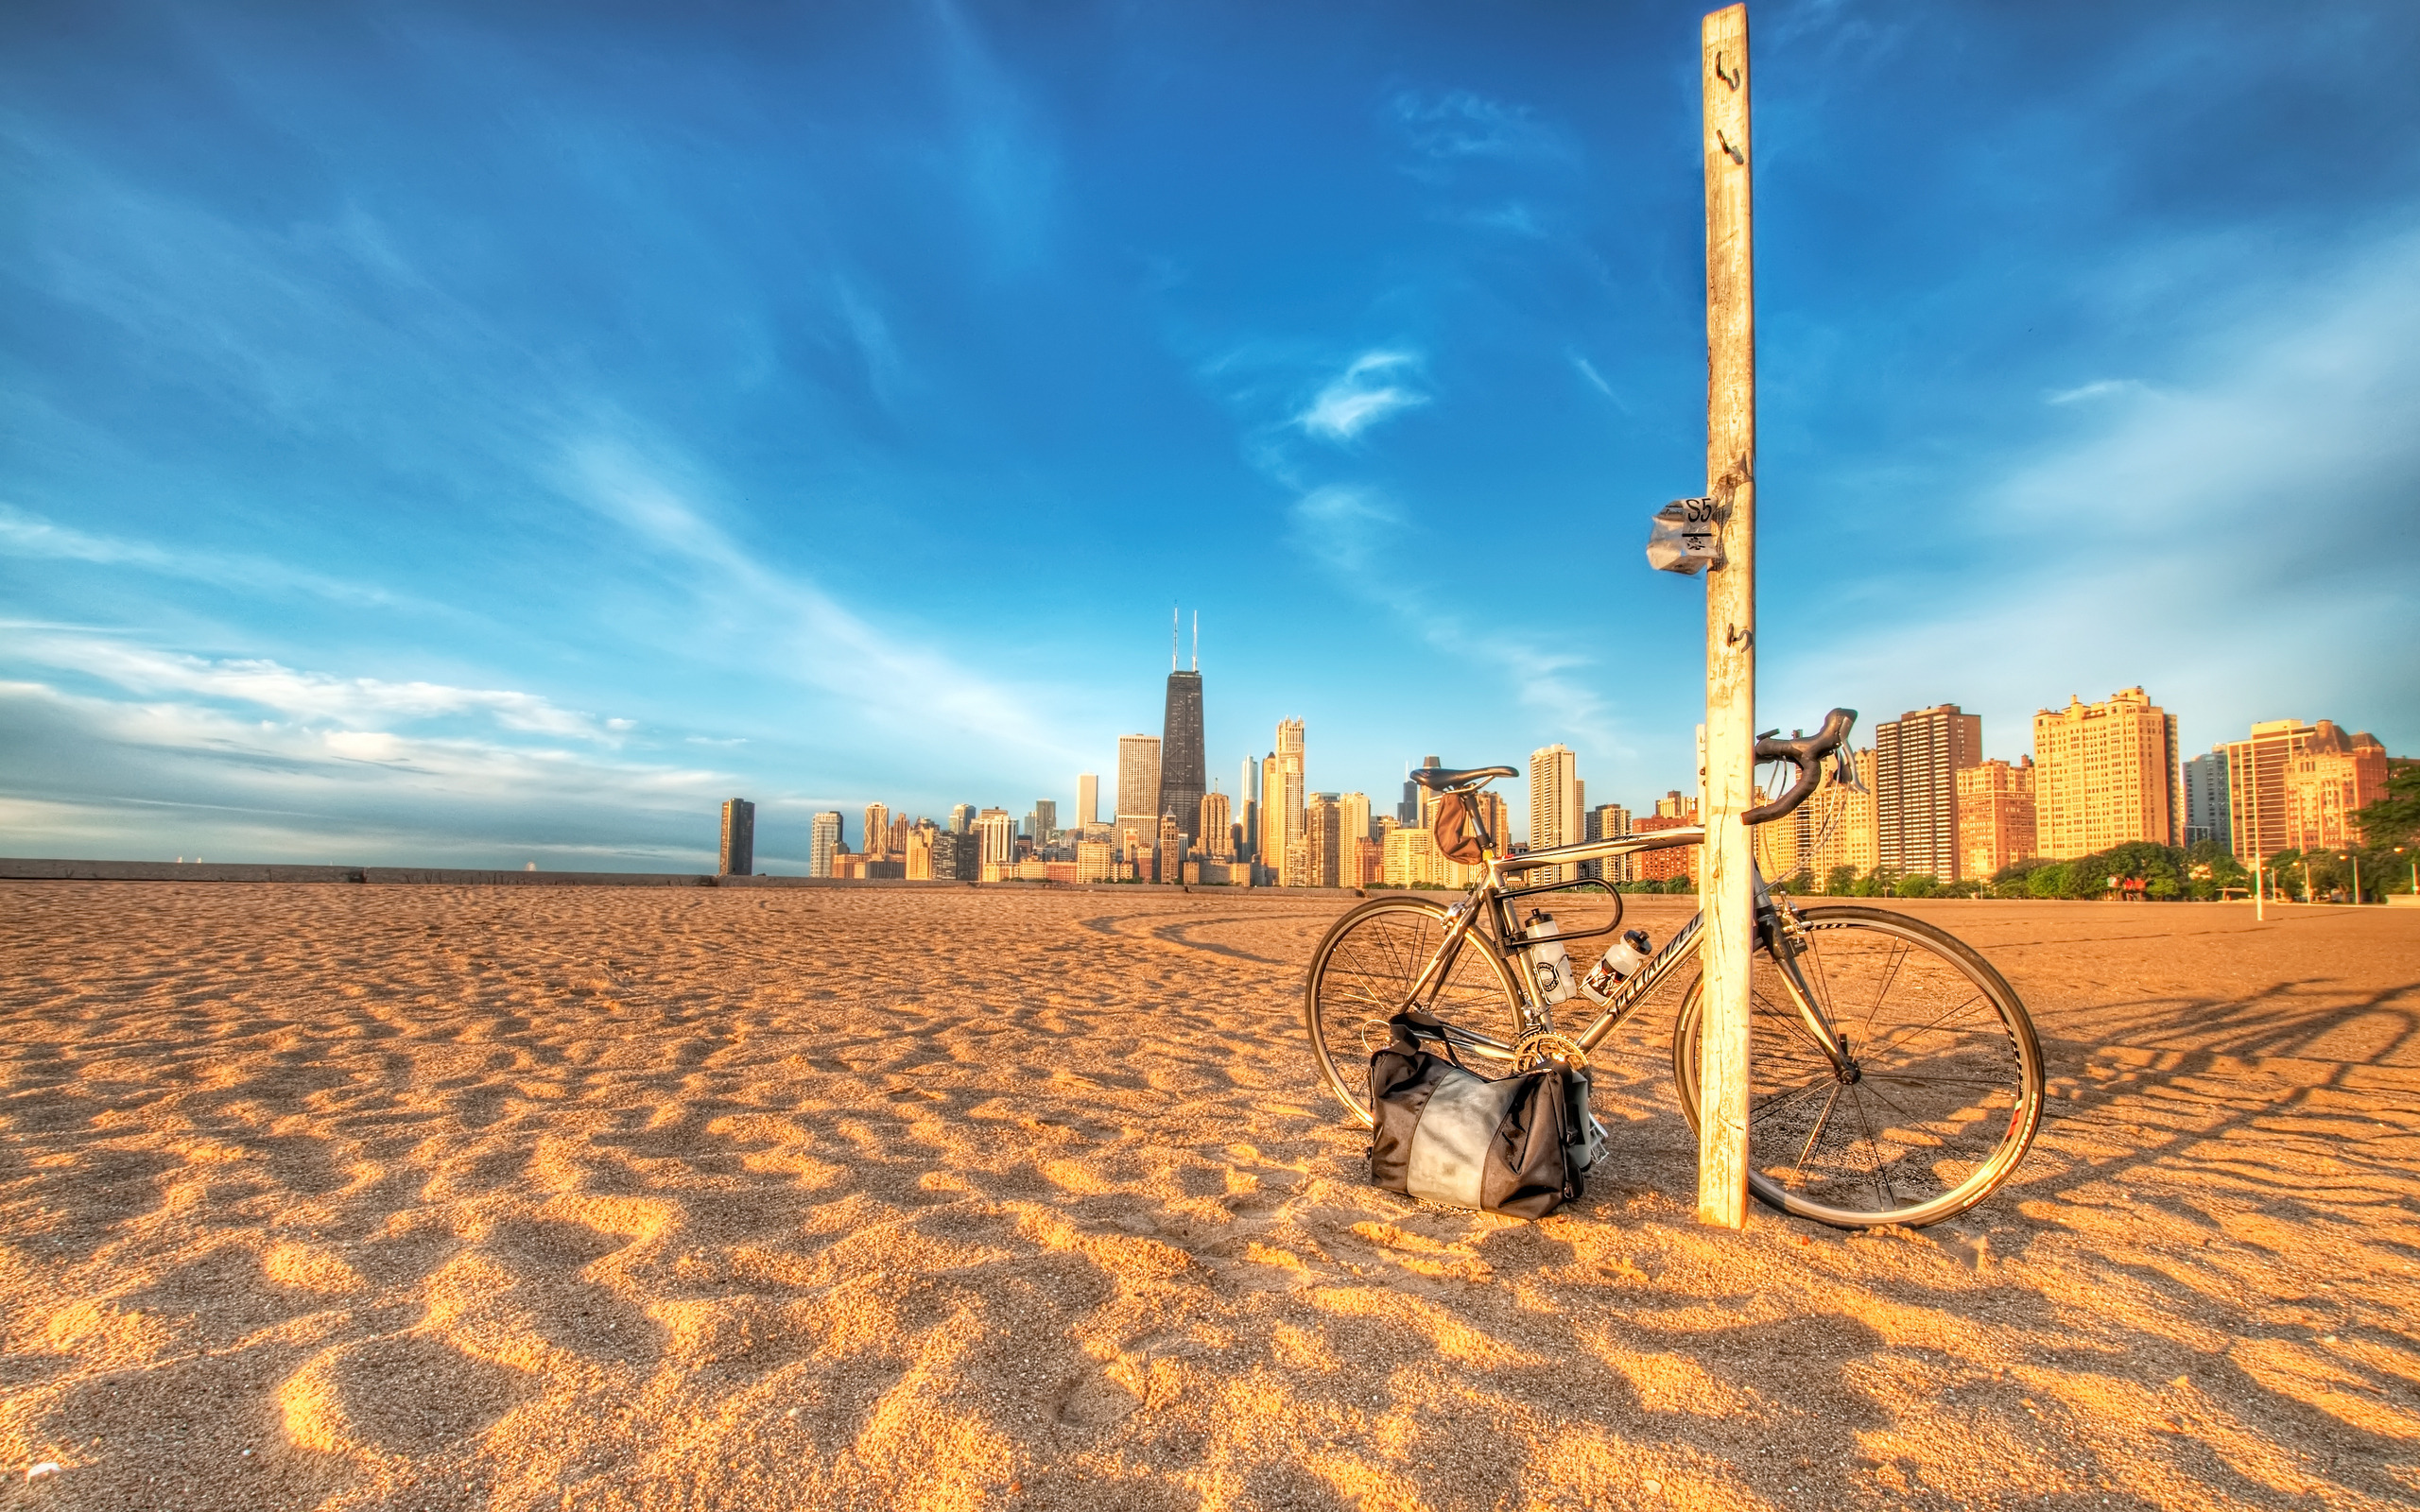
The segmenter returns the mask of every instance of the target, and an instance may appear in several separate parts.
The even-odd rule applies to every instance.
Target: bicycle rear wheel
[[[1388,1019],[1413,1004],[1412,989],[1448,931],[1444,905],[1414,895],[1374,899],[1349,911],[1331,928],[1313,957],[1305,988],[1305,1020],[1319,1069],[1328,1088],[1364,1126],[1375,1125],[1368,1093],[1368,1058],[1389,1041]],[[1448,1024],[1503,1048],[1500,1057],[1487,1044],[1461,1044],[1457,1051],[1471,1071],[1490,1078],[1512,1074],[1511,1047],[1523,1026],[1513,980],[1488,940],[1470,936],[1431,988],[1418,999],[1419,1005]]]
[[[1841,1228],[1930,1224],[1969,1210],[2007,1180],[2029,1147],[2040,1119],[2045,1083],[2038,1040],[2017,994],[1982,957],[1940,929],[1890,910],[1852,906],[1806,908],[1794,938],[1800,973],[1825,1019],[1846,1041],[1852,1071],[1838,1071],[1801,1018],[1795,989],[1764,945],[1755,954],[1752,985],[1752,1050],[1749,1186],[1759,1200],[1795,1215]],[[1674,1081],[1692,1129],[1698,1126],[1703,976],[1687,991],[1674,1027]]]

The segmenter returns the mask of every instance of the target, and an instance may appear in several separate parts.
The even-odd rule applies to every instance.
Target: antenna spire
[[[1199,612],[1197,609],[1193,617],[1193,644],[1192,670],[1198,673],[1199,669]]]
[[[1182,615],[1181,608],[1172,606],[1171,644],[1171,673],[1180,669],[1180,644]]]

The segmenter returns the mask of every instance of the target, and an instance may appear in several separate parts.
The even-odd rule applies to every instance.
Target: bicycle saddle
[[[1470,769],[1447,769],[1433,767],[1414,768],[1410,774],[1410,780],[1432,791],[1443,791],[1467,785],[1484,780],[1518,776],[1517,768],[1501,765]]]

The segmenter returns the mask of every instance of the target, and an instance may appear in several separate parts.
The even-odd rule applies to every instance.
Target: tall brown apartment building
[[[2131,841],[2179,844],[2183,801],[2175,721],[2137,687],[2118,692],[2100,703],[2086,705],[2074,696],[2065,710],[2040,710],[2034,719],[2035,792],[2038,854],[2054,860],[2082,856]]]
[[[1983,760],[1979,715],[1964,713],[1953,703],[1907,713],[1876,728],[1875,783],[1876,845],[1880,864],[1910,875],[1928,875],[1946,882],[1961,876],[1957,776]]]
[[[1987,880],[2014,862],[2030,858],[2037,853],[2035,767],[2030,756],[2014,766],[2005,761],[1988,760],[1960,771],[1956,777],[1962,875]]]
[[[1331,888],[1340,886],[1344,868],[1343,843],[1348,837],[1342,822],[1342,809],[1338,793],[1317,793],[1309,796],[1305,804],[1305,839],[1308,853],[1305,881],[1301,885]]]
[[[2228,799],[2232,849],[2247,865],[2290,849],[2337,849],[2358,840],[2358,827],[2349,820],[2351,812],[2384,796],[2388,758],[2381,743],[2365,731],[2349,734],[2328,719],[2310,724],[2288,719],[2255,723],[2247,740],[2227,743]]]

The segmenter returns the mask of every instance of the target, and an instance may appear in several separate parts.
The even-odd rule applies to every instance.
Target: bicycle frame
[[[1522,946],[1513,899],[1584,885],[1592,879],[1523,887],[1508,886],[1508,879],[1517,874],[1657,850],[1703,844],[1703,830],[1691,828],[1574,844],[1510,856],[1489,855],[1484,877],[1446,911],[1447,933],[1414,985],[1409,998],[1417,1003],[1448,969],[1483,917],[1494,924],[1494,938],[1481,943],[1509,962],[1519,962]],[[1799,970],[1790,939],[1796,931],[1752,863],[1757,928],[1772,947],[1772,956],[1789,980],[1802,1020],[1838,1070],[1850,1067],[1846,1050]],[[1693,951],[1703,925],[1703,913],[1692,916],[1636,973],[1619,984],[1596,1019],[1574,1040],[1583,1052],[1592,1050],[1627,1019]],[[1552,1030],[1551,1005],[1541,1002],[1530,971],[1515,970],[1524,1021],[1533,1030]],[[1513,1047],[1473,1031],[1451,1026],[1449,1040],[1509,1055]]]

